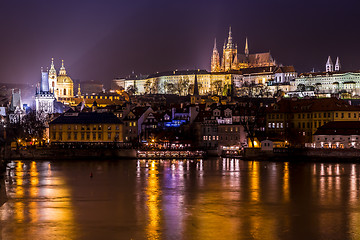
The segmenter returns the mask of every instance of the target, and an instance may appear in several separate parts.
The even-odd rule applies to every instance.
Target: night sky
[[[102,82],[109,86],[111,79],[128,75],[133,71],[144,74],[177,69],[188,69],[199,68],[209,70],[214,38],[218,39],[218,49],[220,50],[227,35],[229,26],[232,25],[234,42],[238,44],[239,50],[243,51],[246,35],[249,40],[250,53],[260,52],[269,50],[277,61],[285,65],[294,65],[298,72],[323,69],[328,55],[332,55],[333,61],[339,56],[344,70],[360,70],[359,18],[357,1],[309,0],[296,1],[266,0],[232,1],[228,0],[216,1],[170,1],[145,1],[93,0],[83,1],[65,0],[61,1],[13,0],[0,2],[0,82],[34,83],[40,81],[40,67],[50,66],[50,58],[54,57],[57,69],[64,58],[66,68],[70,77],[84,81],[93,80]]]

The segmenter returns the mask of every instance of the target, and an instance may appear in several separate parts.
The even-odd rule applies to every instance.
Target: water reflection
[[[160,204],[160,200],[161,190],[160,190],[158,174],[157,166],[159,162],[153,160],[150,164],[147,181],[148,184],[146,192],[147,196],[148,218],[148,223],[146,228],[147,234],[147,239],[160,239]]]
[[[0,210],[0,216],[3,223],[4,227],[2,232],[4,239],[59,239],[72,235],[74,230],[72,226],[73,224],[72,207],[68,200],[70,194],[67,189],[65,184],[62,179],[47,178],[43,167],[39,168],[39,163],[34,161],[30,162],[16,161],[14,169],[8,170],[7,177],[7,182],[6,186],[9,200]],[[20,227],[15,227],[10,224],[7,228],[7,224],[13,222],[22,226]],[[45,163],[46,167],[50,167],[50,163]]]
[[[345,239],[356,239],[360,237],[360,208],[359,191],[360,164],[299,163],[263,162],[247,162],[237,159],[226,158],[207,160],[169,160],[99,161],[95,162],[77,161],[64,163],[46,162],[16,162],[6,178],[6,187],[9,199],[0,209],[2,239],[98,239],[102,237],[109,239]],[[94,178],[89,178],[89,172],[94,172]]]

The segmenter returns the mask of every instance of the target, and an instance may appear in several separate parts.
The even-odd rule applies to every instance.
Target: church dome
[[[57,78],[57,82],[60,83],[73,83],[72,79],[68,76],[67,75],[63,76],[65,75],[59,75]]]

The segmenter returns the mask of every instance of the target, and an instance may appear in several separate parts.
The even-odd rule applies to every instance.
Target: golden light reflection
[[[18,161],[15,168],[15,180],[16,184],[15,191],[15,196],[18,200],[14,203],[15,213],[15,219],[19,222],[23,222],[24,220],[24,203],[21,199],[25,198],[24,197],[23,179],[24,175],[23,167],[23,163],[22,161]]]
[[[249,170],[250,186],[250,200],[253,202],[258,202],[260,199],[260,177],[259,179],[260,172],[259,162],[250,161],[248,162],[249,166]]]
[[[284,163],[283,178],[283,197],[285,202],[288,202],[289,200],[289,194],[290,196],[289,189],[289,169],[288,162],[286,162]]]
[[[148,183],[146,191],[147,197],[148,195],[146,204],[148,208],[148,223],[146,229],[147,235],[147,239],[160,239],[160,198],[159,200],[161,190],[160,190],[158,174],[159,172],[157,168],[157,162],[153,161],[151,161],[148,178]]]
[[[73,210],[70,198],[70,192],[63,178],[56,176],[51,176],[51,167],[48,163],[42,165],[34,161],[30,163],[25,163],[18,161],[15,166],[14,173],[14,185],[8,184],[7,188],[9,192],[13,192],[13,197],[10,193],[6,206],[7,212],[12,213],[5,216],[2,220],[6,221],[14,219],[17,223],[21,223],[21,227],[16,227],[12,232],[14,239],[58,239],[65,236],[71,238],[75,237]],[[54,223],[54,227],[45,228],[41,226],[43,222]],[[39,173],[39,169],[43,169],[43,175]]]
[[[37,167],[35,160],[30,164],[30,187],[29,192],[31,200],[32,199],[34,199],[38,197],[38,185],[39,181]],[[31,221],[34,222],[38,221],[38,206],[37,201],[30,201],[29,204],[29,212]]]

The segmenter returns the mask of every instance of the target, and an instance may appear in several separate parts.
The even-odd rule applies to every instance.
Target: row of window
[[[219,136],[203,136],[203,140],[206,141],[216,141],[214,140],[218,141],[219,140]],[[225,140],[238,140],[238,136],[233,136],[235,137],[231,136],[225,136]],[[222,137],[221,135],[220,140],[223,140],[223,136]]]
[[[299,119],[312,118],[329,118],[331,117],[331,113],[330,112],[326,113],[325,112],[323,113],[310,113],[304,114],[306,113],[301,114],[297,114],[297,118]],[[269,114],[269,119],[282,119],[282,114]],[[352,113],[348,112],[347,115],[348,118],[356,118],[359,116],[357,113]],[[335,116],[337,119],[340,115],[342,119],[343,118],[345,117],[346,113],[343,112],[339,114],[337,111],[335,114]]]
[[[73,136],[73,140],[103,140],[103,134],[94,132],[92,134],[89,132],[81,132],[79,136],[78,132],[73,132],[73,134],[71,132],[67,132],[66,135],[66,140],[70,140],[72,139],[71,137]],[[52,134],[52,140],[63,140],[63,133],[61,132],[58,133],[54,132]],[[118,140],[120,135],[119,132],[116,132],[114,136],[114,140]],[[113,140],[112,138],[112,134],[108,132],[107,136],[107,140]],[[92,136],[92,139],[90,139],[90,136]],[[79,139],[77,138],[80,137]]]
[[[278,128],[282,129],[283,127],[283,123],[281,122],[276,122],[278,123],[273,122],[269,122],[268,124],[268,128],[270,129],[273,128],[273,129],[277,128],[280,129]]]
[[[136,124],[137,126],[136,121],[132,122],[125,122],[125,126],[131,126],[129,127],[134,126],[135,128]]]
[[[102,130],[102,125],[71,125],[67,125],[64,129],[71,130],[79,130],[77,129],[86,130],[91,130],[89,129],[96,130]],[[63,129],[63,125],[53,125],[52,128],[52,130],[63,130]],[[119,130],[120,129],[120,125],[115,125],[115,130]],[[112,126],[110,125],[108,125],[107,128],[107,130],[112,130]]]
[[[96,99],[108,99],[112,100],[115,99],[119,100],[121,98],[118,96],[95,96],[89,95],[91,96],[85,96],[85,98]],[[65,93],[64,95],[66,95]]]

